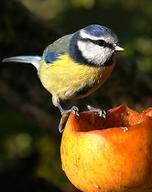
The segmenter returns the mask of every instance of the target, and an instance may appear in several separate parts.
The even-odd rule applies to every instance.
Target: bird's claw
[[[129,130],[128,127],[122,127],[123,131],[126,132]]]
[[[72,106],[74,107],[70,107],[72,108],[67,110],[62,110],[61,112],[62,118],[61,116],[60,122],[58,128],[60,133],[62,133],[64,129],[66,123],[71,112],[76,116],[79,117],[79,110],[76,106]]]
[[[59,123],[58,129],[60,133],[62,133],[66,124],[67,121],[70,114],[68,113],[63,113]]]
[[[78,107],[74,106],[71,108],[71,109],[74,115],[77,115],[75,116],[79,117],[79,111]]]
[[[99,108],[95,108],[89,105],[87,105],[88,110],[94,112],[98,113],[99,116],[104,118],[105,120],[106,118],[106,113],[107,115],[106,111]]]

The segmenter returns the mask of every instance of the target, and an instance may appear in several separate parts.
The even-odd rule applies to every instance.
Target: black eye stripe
[[[97,45],[104,47],[113,48],[113,44],[108,43],[103,40],[89,40],[92,42]]]
[[[103,40],[91,40],[92,43],[93,41],[93,43],[98,45],[101,46],[106,46],[106,42]]]
[[[102,47],[107,47],[113,49],[114,45],[113,47],[113,44],[105,42],[107,41],[101,40],[94,40],[85,38],[85,39],[82,40],[85,41],[89,41],[93,43]]]

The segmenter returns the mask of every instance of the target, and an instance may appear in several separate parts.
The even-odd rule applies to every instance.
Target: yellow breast
[[[68,55],[63,55],[59,57],[59,59],[52,64],[46,64],[45,62],[41,62],[39,70],[39,76],[42,83],[45,88],[53,95],[55,95],[64,100],[75,96],[82,97],[86,96],[93,92],[103,84],[104,82],[108,77],[112,71],[114,64],[104,67],[94,67],[77,63],[71,59]],[[85,94],[81,96],[77,95],[77,92],[82,89],[86,87],[90,87]]]

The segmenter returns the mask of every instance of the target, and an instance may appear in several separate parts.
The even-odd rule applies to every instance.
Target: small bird
[[[89,95],[98,89],[107,79],[111,73],[115,65],[115,53],[124,50],[118,43],[118,39],[115,33],[110,29],[104,26],[96,24],[92,24],[75,32],[75,33],[63,36],[45,48],[42,56],[19,56],[3,59],[3,62],[10,62],[31,63],[36,67],[40,80],[45,88],[52,94],[52,101],[54,105],[59,108],[61,114],[68,113],[72,111],[75,112],[78,110],[75,106],[68,110],[63,109],[60,103],[61,101],[75,98],[78,99],[83,98]],[[88,105],[89,110],[101,112],[99,110]]]

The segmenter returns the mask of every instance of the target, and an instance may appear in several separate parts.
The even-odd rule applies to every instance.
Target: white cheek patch
[[[91,42],[78,41],[78,48],[81,52],[82,56],[87,60],[89,61],[87,62],[92,62],[96,64],[97,65],[103,65],[111,56],[113,52],[112,50],[108,48],[102,47],[99,46],[94,44]]]

